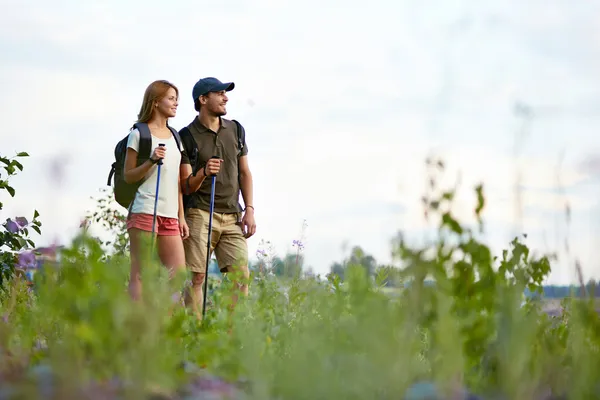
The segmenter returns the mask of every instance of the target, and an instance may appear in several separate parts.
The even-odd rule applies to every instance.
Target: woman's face
[[[162,99],[158,101],[157,106],[157,111],[166,117],[169,118],[175,117],[177,109],[178,103],[177,93],[173,88],[169,88],[166,94]]]

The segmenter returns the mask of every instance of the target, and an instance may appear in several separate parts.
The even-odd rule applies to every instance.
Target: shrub
[[[44,393],[62,398],[85,398],[105,392],[116,398],[140,398],[161,393],[164,398],[183,398],[195,390],[210,390],[200,384],[197,377],[209,373],[243,389],[244,398],[265,399],[312,398],[393,399],[423,398],[425,390],[456,395],[466,387],[489,398],[536,399],[548,393],[568,395],[568,399],[591,399],[598,393],[600,324],[591,299],[565,299],[563,315],[551,318],[541,311],[539,298],[524,298],[524,288],[537,292],[550,269],[551,256],[533,257],[525,243],[516,238],[498,259],[470,228],[456,220],[451,211],[453,190],[424,198],[429,217],[438,223],[438,237],[433,244],[421,248],[409,246],[400,238],[394,250],[404,265],[401,281],[405,284],[396,297],[383,290],[387,269],[382,269],[374,283],[363,266],[349,265],[343,282],[334,273],[325,279],[298,276],[287,281],[268,274],[251,280],[250,296],[229,312],[231,281],[225,278],[211,295],[214,306],[208,308],[204,323],[200,326],[192,314],[172,304],[171,295],[181,280],[170,282],[154,256],[144,263],[144,300],[133,304],[126,293],[127,257],[106,259],[102,244],[84,231],[62,253],[61,267],[47,268],[35,276],[35,292],[29,291],[16,276],[6,283],[0,311],[0,380],[5,388],[28,398]],[[475,214],[480,222],[485,203],[483,186],[475,187]],[[224,392],[232,387],[213,379],[211,388]]]
[[[41,224],[38,211],[34,210],[33,217],[29,222],[26,217],[7,218],[2,225],[3,230],[0,233],[0,284],[8,278],[12,277],[16,273],[23,274],[26,267],[33,266],[36,261],[35,256],[32,251],[23,252],[26,250],[32,250],[35,246],[33,240],[29,238],[29,228],[40,234],[40,230]],[[16,191],[10,184],[10,178],[17,175],[18,171],[23,171],[23,164],[17,159],[30,156],[25,152],[20,152],[15,157],[9,158],[0,155],[0,163],[4,164],[2,169],[5,171],[0,170],[0,190],[5,190],[11,197],[15,197]],[[4,205],[0,201],[0,210],[2,210]]]

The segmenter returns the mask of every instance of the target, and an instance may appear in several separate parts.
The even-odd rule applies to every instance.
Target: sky
[[[328,272],[331,264],[348,254],[344,247],[358,245],[382,263],[393,263],[390,240],[399,230],[416,245],[430,239],[436,226],[424,220],[421,199],[427,188],[427,156],[442,157],[447,167],[443,183],[451,188],[461,176],[454,211],[462,221],[473,223],[474,186],[483,181],[487,200],[484,216],[486,242],[499,254],[516,234],[527,232],[526,243],[536,252],[558,252],[560,256],[546,284],[575,282],[574,260],[580,260],[586,278],[600,278],[600,264],[592,249],[600,243],[600,141],[595,130],[600,122],[600,25],[600,0],[566,2],[561,0],[447,1],[439,0],[307,1],[237,0],[216,2],[181,0],[171,3],[148,0],[66,1],[0,0],[1,107],[4,124],[1,145],[3,156],[26,150],[32,156],[24,161],[25,170],[12,181],[18,195],[13,199],[3,198],[2,219],[40,211],[43,228],[36,244],[68,243],[107,180],[115,146],[136,119],[146,86],[156,79],[168,79],[180,89],[179,110],[170,123],[179,130],[195,117],[191,88],[197,80],[210,75],[237,85],[229,94],[228,117],[238,119],[246,129],[249,162],[254,178],[254,200],[257,234],[248,241],[251,258],[262,240],[270,241],[279,256],[293,250],[292,241],[300,237],[304,219],[308,225],[303,235],[305,264],[321,275]]]

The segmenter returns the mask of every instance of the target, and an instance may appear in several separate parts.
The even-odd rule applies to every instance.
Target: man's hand
[[[207,177],[212,175],[216,175],[219,173],[221,164],[224,161],[221,159],[214,159],[212,158],[208,160],[204,169],[205,174]]]
[[[254,209],[250,207],[247,207],[241,222],[242,222],[242,229],[246,238],[249,238],[255,234],[256,230],[256,225],[254,217]]]
[[[179,220],[179,228],[181,237],[185,240],[186,239],[189,237],[189,228],[184,217],[180,217]]]

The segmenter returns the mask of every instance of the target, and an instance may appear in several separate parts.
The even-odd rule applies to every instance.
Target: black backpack
[[[139,187],[144,181],[144,179],[130,184],[124,181],[124,166],[127,150],[128,134],[116,144],[114,152],[115,160],[112,165],[108,176],[107,185],[111,187],[111,180],[114,174],[114,194],[116,202],[125,208],[129,208]],[[137,166],[141,165],[150,158],[152,141],[151,133],[146,123],[135,123],[129,132],[137,128],[140,134],[139,149],[137,160]],[[176,129],[168,126],[174,137],[179,150],[181,151],[181,140]]]
[[[180,138],[184,148],[189,158],[194,176],[204,165],[199,165],[198,154],[198,146],[195,140],[194,140],[188,127],[184,127],[180,132]],[[241,154],[245,144],[245,130],[241,124],[236,120],[232,120],[237,126],[238,147],[239,151],[237,155]],[[189,204],[190,196],[183,194],[184,209],[187,209]]]

